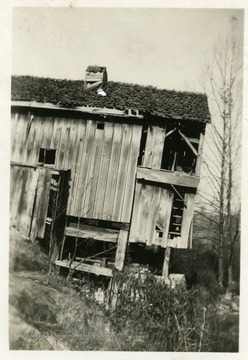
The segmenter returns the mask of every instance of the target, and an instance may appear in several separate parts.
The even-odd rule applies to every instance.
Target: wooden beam
[[[103,108],[91,107],[83,106],[72,108],[70,108],[58,105],[54,105],[50,103],[41,103],[33,101],[32,102],[24,101],[12,101],[11,103],[11,107],[24,107],[42,109],[46,109],[61,110],[71,112],[78,112],[94,114],[100,114],[116,116],[120,116],[126,118],[133,118],[144,119],[143,115],[139,115],[127,114],[126,115],[125,110],[120,110],[107,108]]]
[[[118,230],[113,230],[97,227],[85,225],[80,225],[79,229],[75,227],[66,227],[65,230],[65,235],[68,236],[83,238],[91,238],[95,240],[117,243],[119,232]]]
[[[175,185],[188,187],[193,188],[197,188],[198,185],[200,180],[199,177],[193,176],[186,173],[180,172],[172,172],[161,170],[154,170],[146,168],[138,167],[137,169],[137,173],[136,178],[139,179],[143,179],[148,181],[161,183],[166,184],[171,184]]]
[[[82,263],[74,262],[71,265],[71,270],[75,269],[79,271],[82,271],[96,274],[97,275],[101,275],[111,277],[113,276],[112,269],[103,267],[90,265]],[[58,266],[69,268],[70,266],[70,262],[66,260],[61,261],[56,259],[55,264]]]
[[[125,258],[127,241],[128,235],[128,231],[125,231],[121,230],[120,233],[118,240],[118,244],[116,253],[115,264],[115,268],[121,271],[123,269]]]
[[[169,275],[169,265],[170,259],[171,249],[172,248],[168,247],[165,249],[164,260],[162,272],[162,277],[166,278],[167,279]]]
[[[190,148],[196,157],[198,156],[198,154],[196,150],[185,135],[179,130],[179,133],[180,135]]]

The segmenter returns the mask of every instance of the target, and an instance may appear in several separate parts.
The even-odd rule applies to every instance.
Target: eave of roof
[[[11,97],[13,101],[23,101],[30,102],[47,103],[60,106],[71,109],[81,107],[88,107],[102,109],[116,109],[122,111],[130,109],[139,110],[140,114],[150,114],[159,117],[176,120],[187,120],[205,123],[210,122],[210,116],[207,97],[205,94],[189,92],[182,92],[171,90],[161,90],[151,86],[144,86],[115,82],[109,82],[105,84],[103,88],[108,96],[101,96],[97,94],[96,90],[84,90],[84,81],[61,80],[28,76],[12,76],[12,80]]]

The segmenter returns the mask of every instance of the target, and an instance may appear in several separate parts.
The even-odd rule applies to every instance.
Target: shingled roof
[[[96,89],[88,91],[84,89],[84,81],[60,80],[56,79],[27,76],[12,76],[11,97],[13,101],[34,101],[44,103],[49,103],[70,108],[80,106],[87,106],[101,108],[114,108],[120,110],[131,109],[140,111],[140,113],[149,113],[156,116],[160,116],[168,119],[189,120],[204,122],[210,122],[210,116],[207,98],[205,94],[189,92],[180,92],[172,90],[161,90],[151,86],[144,86],[110,81],[102,87],[108,96],[103,97],[98,95]]]

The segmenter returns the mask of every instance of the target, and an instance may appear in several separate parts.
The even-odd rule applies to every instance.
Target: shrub
[[[110,311],[109,317],[112,325],[118,336],[126,334],[125,341],[118,350],[147,351],[211,351],[213,345],[216,328],[216,310],[214,306],[203,307],[199,298],[198,290],[188,290],[183,287],[178,286],[174,289],[169,288],[159,282],[150,274],[131,273],[126,269],[123,273],[115,274],[112,283],[112,290],[111,299],[117,298],[114,311]]]

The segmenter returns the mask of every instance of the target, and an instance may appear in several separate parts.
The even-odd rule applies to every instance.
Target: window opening
[[[183,213],[185,205],[185,192],[180,190],[180,194],[177,190],[174,195],[173,203],[172,206],[172,210],[169,228],[169,239],[173,239],[175,237],[181,236],[182,221],[183,217]]]
[[[165,137],[164,147],[161,165],[161,169],[172,171],[178,171],[185,172],[190,174],[194,174],[195,170],[196,162],[198,151],[198,144],[194,142],[194,143],[189,140],[180,130],[172,130],[167,133],[166,139]]]
[[[161,238],[159,239],[163,238],[163,231],[164,227],[160,224],[157,222],[155,228],[156,238]]]
[[[97,129],[102,130],[104,129],[104,123],[102,122],[98,122],[97,125]]]
[[[56,154],[56,150],[54,149],[40,148],[39,155],[39,157],[38,162],[44,164],[54,165],[55,163]]]

